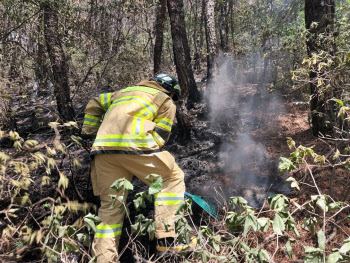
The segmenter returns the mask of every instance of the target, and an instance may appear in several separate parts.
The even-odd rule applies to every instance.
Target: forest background
[[[162,71],[176,75],[183,90],[182,98],[178,106],[177,121],[169,146],[170,151],[187,152],[187,157],[211,159],[215,163],[222,154],[217,146],[239,137],[236,133],[227,139],[233,127],[239,125],[229,110],[224,114],[219,110],[241,107],[239,100],[253,92],[256,99],[253,106],[264,112],[264,102],[277,94],[286,110],[280,112],[285,118],[306,119],[308,127],[297,139],[274,137],[272,147],[279,148],[280,162],[274,176],[284,175],[292,189],[284,195],[276,190],[264,200],[253,206],[244,198],[231,196],[228,190],[219,202],[218,222],[204,215],[200,221],[191,220],[190,199],[182,205],[177,224],[180,238],[187,239],[189,231],[195,231],[200,238],[200,246],[192,253],[175,257],[175,261],[206,262],[350,262],[350,226],[348,222],[350,183],[349,170],[350,166],[348,122],[349,103],[350,29],[350,1],[317,0],[222,0],[170,0],[150,1],[104,0],[100,1],[2,0],[0,4],[0,82],[1,105],[0,156],[0,228],[2,232],[0,243],[0,260],[9,261],[35,262],[39,261],[84,262],[95,261],[89,254],[90,242],[99,219],[95,215],[98,202],[92,195],[89,177],[89,158],[81,144],[79,133],[87,101],[94,96],[133,85]],[[135,208],[130,210],[129,228],[123,232],[125,239],[120,248],[121,262],[127,262],[137,253],[155,262],[163,259],[154,257],[152,248],[143,245],[145,240],[153,239],[154,229],[147,190],[143,191],[120,203],[125,207],[134,202]],[[201,168],[211,179],[218,175],[216,168]],[[243,96],[230,101],[238,86]],[[286,139],[291,152],[280,146]],[[256,111],[251,108],[243,114],[257,115]],[[120,182],[124,189],[132,190],[129,184]],[[145,214],[137,214],[140,207],[147,208]],[[192,160],[182,167],[191,170]]]

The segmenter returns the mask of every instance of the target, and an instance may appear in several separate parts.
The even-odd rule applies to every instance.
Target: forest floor
[[[174,154],[179,165],[185,171],[187,192],[198,195],[209,196],[225,206],[230,196],[242,196],[248,200],[248,204],[261,211],[267,206],[265,201],[268,196],[277,193],[285,194],[300,204],[308,200],[310,196],[317,193],[316,189],[310,186],[310,179],[304,170],[293,171],[294,178],[301,181],[301,191],[291,189],[285,180],[289,175],[281,175],[277,169],[280,157],[288,157],[291,152],[286,142],[286,137],[291,137],[298,145],[309,146],[316,145],[314,150],[319,154],[329,154],[330,148],[326,141],[313,138],[308,121],[308,108],[307,103],[276,94],[271,94],[260,90],[258,85],[254,84],[235,85],[228,83],[210,102],[210,110],[201,103],[190,111],[194,119],[191,142],[184,145],[176,143],[176,126],[169,144],[165,149]],[[24,105],[19,98],[12,104],[18,115],[6,124],[15,126],[21,136],[50,144],[56,135],[52,130],[45,128],[48,122],[56,120],[54,108],[49,97],[31,97]],[[257,236],[268,252],[274,256],[274,262],[301,262],[305,255],[303,245],[317,247],[317,237],[311,237],[310,232],[302,227],[304,219],[307,215],[302,211],[297,211],[294,216],[300,236],[289,235],[297,240],[293,245],[293,261],[289,260],[284,247],[287,237],[275,238],[272,229],[265,233],[258,233]],[[93,196],[89,178],[89,157],[85,149],[71,146],[71,151],[60,164],[63,170],[69,170],[69,162],[73,156],[83,164],[83,168],[71,174],[69,188],[64,192],[70,199],[98,204],[98,200]],[[314,170],[314,175],[322,193],[333,195],[336,200],[343,198],[349,173],[339,168],[333,171],[335,180],[331,186],[328,178],[332,171],[320,168]],[[333,248],[340,247],[344,239],[350,235],[350,225],[347,220],[341,220],[347,216],[345,210],[337,215],[339,225],[327,229],[327,253]],[[56,190],[59,174],[52,172],[52,185],[43,187],[40,185],[44,171],[40,171],[33,178],[34,184],[29,188],[33,203],[48,197],[56,198],[60,195]],[[131,205],[134,194],[147,188],[136,180],[134,184],[136,189],[130,195],[127,202]],[[29,262],[38,256],[37,250],[24,252],[23,262]],[[10,153],[11,143],[5,138],[0,141],[1,150]],[[121,258],[121,262],[129,262],[132,250],[127,250]],[[83,117],[84,101],[77,109],[80,125]],[[48,211],[36,210],[34,216],[40,217]],[[150,216],[153,209],[150,204],[145,216]],[[1,217],[0,231],[6,226],[5,221]],[[199,213],[203,214],[198,207],[194,209],[194,218]],[[128,243],[128,238],[121,239],[121,247]],[[5,208],[9,200],[0,205],[0,211]],[[146,244],[148,238],[140,238],[139,242]],[[22,224],[20,218],[14,222],[18,226]],[[69,140],[63,134],[62,141]],[[124,236],[129,230],[123,230]],[[136,212],[132,212],[132,220]],[[155,250],[150,248],[149,254]],[[155,246],[154,240],[150,245]]]

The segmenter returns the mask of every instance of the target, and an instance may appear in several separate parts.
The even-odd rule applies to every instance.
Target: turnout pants
[[[122,229],[125,211],[121,212],[118,206],[118,200],[112,209],[109,209],[112,201],[108,194],[120,196],[124,191],[117,192],[110,188],[114,181],[125,177],[130,183],[135,176],[148,185],[151,183],[144,178],[150,174],[160,175],[163,180],[162,190],[155,196],[155,218],[157,225],[155,234],[156,238],[176,237],[174,226],[174,219],[176,211],[180,202],[184,200],[185,187],[184,182],[184,173],[175,162],[174,157],[167,151],[158,152],[158,153],[137,155],[121,154],[105,154],[95,155],[93,161],[91,174],[94,194],[100,196],[101,204],[98,214],[102,221],[97,227],[92,247],[92,255],[97,257],[97,262],[101,263],[110,262],[116,262],[118,257],[118,248],[120,236]],[[126,190],[124,199],[125,201],[128,194]],[[167,232],[164,223],[168,226]]]

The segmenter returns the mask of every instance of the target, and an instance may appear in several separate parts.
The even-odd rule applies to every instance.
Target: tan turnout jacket
[[[92,149],[91,154],[117,153],[130,154],[146,154],[156,152],[165,144],[169,137],[176,111],[176,107],[169,95],[164,92],[168,92],[154,81],[142,81],[135,86],[129,87],[116,92],[103,94],[90,100],[86,108],[84,122],[82,130],[83,135],[96,136]]]

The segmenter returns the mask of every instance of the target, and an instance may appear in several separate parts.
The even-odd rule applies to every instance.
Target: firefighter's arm
[[[112,102],[115,95],[115,91],[114,93],[106,93],[102,94],[98,97],[91,98],[85,110],[85,113],[81,136],[84,139],[88,139],[92,140],[94,139],[101,124],[102,118],[104,114],[105,114]]]
[[[156,141],[159,145],[161,148],[167,142],[170,136],[171,131],[176,112],[176,107],[171,98],[169,97],[161,106],[159,109],[154,121],[156,124],[156,126],[153,132],[153,136]]]

